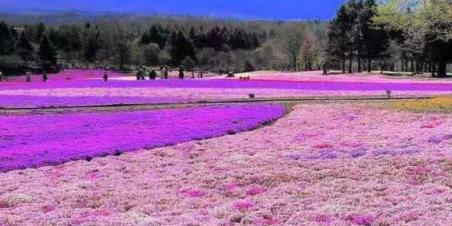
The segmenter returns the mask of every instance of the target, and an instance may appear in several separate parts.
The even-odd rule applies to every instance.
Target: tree
[[[149,43],[144,49],[144,56],[146,65],[152,66],[156,66],[160,64],[159,55],[160,51],[160,47],[157,44],[153,43]]]
[[[45,27],[44,23],[40,22],[36,27],[33,38],[34,42],[39,43],[42,39],[46,31],[46,25]]]
[[[328,34],[328,46],[327,50],[328,54],[328,61],[339,60],[341,63],[341,67],[344,74],[346,70],[345,62],[348,54],[351,60],[353,56],[349,53],[353,52],[352,48],[351,35],[350,33],[352,29],[353,18],[349,16],[347,5],[344,5],[340,7],[335,18],[331,21],[330,26],[330,30]],[[349,73],[351,70],[351,64],[350,62]],[[332,62],[328,63],[331,65]]]
[[[430,58],[433,64],[437,65],[437,70],[438,76],[446,76],[446,71],[447,63],[452,61],[452,50],[452,26],[450,20],[452,17],[452,8],[450,5],[450,1],[446,0],[416,1],[402,0],[389,0],[379,7],[379,15],[375,17],[375,21],[379,24],[386,27],[387,29],[401,31],[403,38],[403,43],[404,51],[411,60],[412,70],[414,65],[412,60],[422,61],[426,58]]]
[[[57,60],[57,56],[56,52],[54,48],[48,39],[49,38],[45,35],[44,35],[40,43],[39,52],[39,57],[41,64],[42,69],[46,71],[50,71],[52,67],[56,66]]]
[[[131,56],[130,49],[127,43],[125,42],[121,42],[121,41],[116,43],[116,54],[117,60],[120,70],[124,70],[125,69],[125,65],[129,63],[130,61]]]
[[[95,31],[89,31],[86,35],[83,51],[83,56],[85,60],[89,62],[93,62],[94,61],[101,46],[100,47],[100,42],[99,38],[100,34],[99,31],[93,30]]]
[[[184,60],[183,59],[182,64],[186,70],[193,70],[195,67],[195,62],[190,56],[186,56]]]
[[[0,55],[6,55],[14,53],[15,49],[15,45],[14,40],[9,27],[4,21],[0,22]]]
[[[190,40],[189,41],[181,31],[172,34],[170,40],[170,49],[169,53],[171,57],[173,66],[181,65],[179,64],[188,56],[194,59],[195,57],[194,49],[193,45]]]
[[[32,45],[24,32],[22,32],[20,36],[19,40],[16,46],[17,52],[17,53],[25,63],[26,63],[31,60],[34,59],[34,49]]]
[[[244,70],[244,72],[251,72],[256,70],[256,69],[253,63],[248,59],[247,59],[245,63]]]
[[[298,62],[298,60],[300,53],[303,40],[303,36],[302,31],[295,29],[289,33],[286,48],[286,53],[288,58],[289,64],[293,69],[294,71],[297,70]]]
[[[215,26],[208,32],[207,37],[207,46],[211,48],[213,48],[217,51],[222,50],[224,50],[227,38],[226,36],[227,30],[225,27],[221,28],[219,26]]]

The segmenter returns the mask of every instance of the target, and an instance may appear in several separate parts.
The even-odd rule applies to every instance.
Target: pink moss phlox
[[[262,187],[258,186],[251,186],[253,187],[249,187],[246,191],[246,194],[252,196],[258,195],[266,191],[266,189]]]
[[[323,214],[317,214],[311,218],[311,220],[318,223],[322,223],[329,224],[333,221],[333,217],[331,215]]]
[[[376,219],[377,218],[375,215],[367,214],[362,214],[364,215],[359,215],[349,216],[347,219],[354,224],[368,226],[372,225],[372,224]]]
[[[238,201],[233,204],[233,206],[235,209],[243,211],[243,210],[247,210],[255,206],[256,205],[252,202],[247,200],[241,200],[243,201]]]
[[[198,198],[202,197],[207,194],[203,191],[198,189],[189,189],[187,190],[182,193],[186,194],[187,197],[192,198]]]

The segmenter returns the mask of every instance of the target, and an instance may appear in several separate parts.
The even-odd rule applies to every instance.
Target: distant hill
[[[0,12],[0,21],[4,21],[10,24],[34,24],[42,22],[48,25],[70,24],[73,23],[81,23],[90,21],[109,20],[120,19],[124,19],[128,20],[132,18],[136,18],[136,16],[127,14],[109,13],[99,13],[77,12],[76,11],[70,12],[51,12],[49,11],[29,12],[22,11],[20,12],[4,13]]]

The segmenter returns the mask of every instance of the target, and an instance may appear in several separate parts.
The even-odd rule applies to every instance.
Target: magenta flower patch
[[[258,104],[254,105],[214,106],[192,108],[145,111],[94,113],[12,116],[0,116],[0,172],[26,168],[60,164],[68,161],[85,159],[90,160],[94,157],[100,157],[110,155],[114,155],[146,148],[155,148],[195,140],[210,138],[248,130],[281,117],[285,111],[283,105],[267,104]]]
[[[256,205],[252,202],[247,200],[242,200],[244,201],[239,201],[235,203],[234,204],[233,206],[235,209],[243,211],[243,210],[247,210],[255,206]]]

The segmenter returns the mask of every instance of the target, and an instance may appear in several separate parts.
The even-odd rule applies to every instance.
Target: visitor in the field
[[[31,82],[31,72],[27,71],[26,74],[26,82]]]
[[[157,74],[155,70],[154,69],[150,69],[152,70],[149,72],[149,79],[151,80],[155,80],[157,76]]]
[[[179,68],[179,77],[180,79],[184,79],[184,69],[181,65]]]
[[[323,75],[326,76],[328,75],[328,65],[326,61],[322,66],[323,71]]]
[[[168,70],[167,66],[164,66],[164,70],[163,68],[164,72],[164,79],[168,79]]]
[[[48,80],[48,75],[45,69],[43,72],[43,82],[47,82]]]
[[[0,83],[3,79],[3,74],[0,70]]]
[[[141,79],[143,75],[142,74],[143,72],[142,67],[139,67],[139,68],[136,73],[136,76],[137,80],[141,80]]]
[[[109,77],[106,71],[103,76],[103,80],[106,82],[107,82]]]

